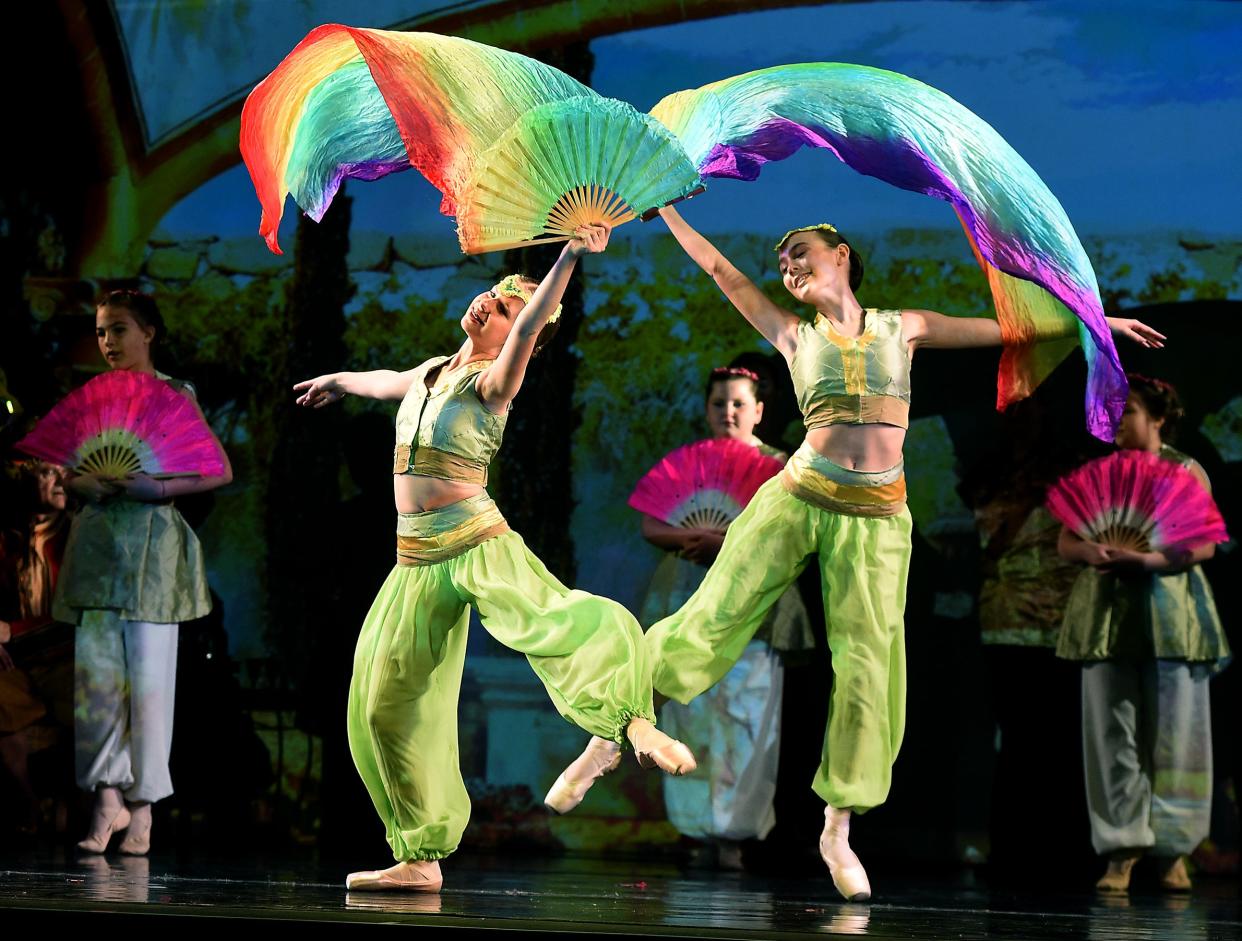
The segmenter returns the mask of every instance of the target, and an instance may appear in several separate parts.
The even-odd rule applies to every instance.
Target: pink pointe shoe
[[[87,836],[77,843],[77,848],[86,853],[101,854],[105,852],[113,834],[126,829],[130,824],[131,816],[122,799],[119,789],[105,786],[97,791],[91,828]]]
[[[692,753],[687,746],[659,731],[648,719],[635,718],[628,724],[626,733],[641,767],[646,768],[657,767],[664,772],[675,775],[686,775],[696,770],[697,763]]]
[[[402,891],[436,893],[441,890],[443,879],[438,861],[416,861],[412,860],[398,863],[388,869],[376,871],[362,871],[349,874],[346,880],[346,888],[350,891]]]
[[[544,804],[559,814],[565,814],[579,805],[595,781],[619,767],[621,760],[621,748],[617,743],[593,735],[583,753],[563,771],[545,797]]]
[[[851,811],[825,806],[825,824],[819,842],[820,854],[828,868],[837,891],[849,902],[862,902],[871,898],[871,889],[867,875],[858,858],[848,844]]]
[[[133,856],[144,856],[149,852],[152,821],[151,803],[146,803],[133,805],[130,809],[130,822],[124,838],[118,848],[120,853]]]

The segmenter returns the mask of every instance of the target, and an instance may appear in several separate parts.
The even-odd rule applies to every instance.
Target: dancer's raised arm
[[[578,258],[586,254],[602,253],[608,245],[610,227],[603,225],[590,225],[578,230],[578,237],[567,242],[556,262],[531,295],[529,300],[514,319],[513,326],[492,366],[480,376],[477,386],[480,397],[493,412],[503,412],[520,390],[530,360],[536,349],[540,334],[554,314],[559,315],[559,307],[565,290],[576,266]]]
[[[659,211],[670,231],[693,261],[711,277],[732,304],[747,320],[762,335],[788,359],[796,346],[796,330],[799,319],[795,314],[773,303],[746,275],[741,272],[713,245],[685,221],[675,209],[667,206]]]

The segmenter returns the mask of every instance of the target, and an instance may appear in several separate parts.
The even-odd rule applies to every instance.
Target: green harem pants
[[[349,743],[355,763],[386,829],[395,860],[439,860],[455,851],[469,819],[470,803],[458,764],[457,708],[466,648],[470,605],[476,606],[484,626],[498,642],[525,655],[561,715],[589,733],[621,742],[626,725],[634,716],[653,720],[649,661],[637,621],[621,604],[561,585],[513,531],[504,531],[435,564],[397,565],[386,579],[363,624],[356,649],[348,708]],[[485,495],[427,513],[403,515],[402,526],[428,536],[461,531],[460,520],[487,506],[500,519]]]
[[[890,789],[891,772],[904,732],[906,679],[903,622],[912,525],[907,508],[889,517],[869,518],[825,510],[797,498],[776,477],[763,484],[741,515],[730,526],[719,555],[696,592],[678,612],[656,623],[646,635],[656,691],[685,704],[720,680],[734,665],[771,608],[813,556],[818,556],[833,677],[828,722],[813,790],[831,806],[861,812],[883,803]]]

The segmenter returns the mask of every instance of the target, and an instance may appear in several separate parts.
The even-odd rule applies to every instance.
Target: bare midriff
[[[902,462],[906,429],[893,425],[874,423],[870,424],[839,424],[810,429],[806,435],[806,441],[821,455],[830,461],[847,469],[871,472],[886,471]]]
[[[394,490],[395,506],[398,513],[404,514],[417,513],[440,508],[486,491],[482,485],[409,474],[394,475]]]

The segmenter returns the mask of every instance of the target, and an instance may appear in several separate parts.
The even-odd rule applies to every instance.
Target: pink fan
[[[1134,450],[1124,450],[1090,462],[1063,477],[1048,491],[1047,506],[1051,514],[1080,537],[1119,548],[1141,551],[1192,550],[1207,544],[1224,542],[1229,538],[1221,515],[1206,488],[1183,466],[1150,453]]]
[[[668,454],[640,479],[628,502],[631,507],[672,525],[688,528],[723,529],[740,514],[759,486],[781,470],[781,462],[764,454],[754,446],[733,439],[719,438],[699,441],[679,448]]]
[[[62,399],[16,447],[24,452],[54,464],[71,467],[80,472],[116,478],[142,473],[158,477],[223,474],[224,466],[219,448],[209,428],[192,402],[165,382],[148,374],[117,370],[98,375]]]

